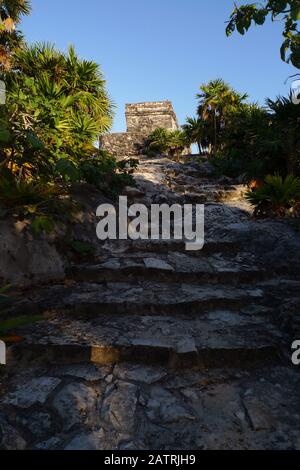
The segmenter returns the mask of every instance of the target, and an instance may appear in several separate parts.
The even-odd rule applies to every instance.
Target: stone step
[[[216,310],[199,317],[195,315],[188,320],[169,316],[156,317],[144,315],[137,317],[133,315],[110,315],[100,314],[92,321],[76,320],[67,315],[55,314],[32,327],[20,329],[17,333],[26,338],[24,342],[12,348],[9,353],[10,361],[16,360],[35,361],[45,360],[56,363],[72,363],[89,362],[105,365],[127,362],[164,365],[170,367],[197,367],[201,368],[255,366],[258,362],[278,359],[280,355],[281,345],[273,327],[264,316],[248,315],[242,312],[238,314],[229,310]]]
[[[212,284],[195,285],[179,283],[171,283],[139,282],[135,281],[131,283],[126,282],[90,283],[76,283],[69,286],[62,285],[50,286],[31,292],[24,293],[23,299],[15,304],[13,311],[31,314],[52,310],[69,311],[74,315],[80,315],[86,318],[93,318],[103,313],[116,314],[124,314],[128,313],[136,315],[148,314],[153,315],[189,315],[195,313],[199,315],[210,309],[219,308],[226,308],[237,309],[247,304],[263,302],[264,298],[263,290],[246,286],[234,287],[226,285]]]
[[[102,247],[103,251],[116,255],[122,253],[150,252],[161,253],[177,252],[186,253],[186,245],[184,241],[178,240],[129,240],[109,240],[103,243]],[[193,257],[202,257],[206,255],[217,253],[240,253],[240,246],[237,242],[225,237],[222,239],[206,239],[202,250],[192,252]]]
[[[235,260],[225,259],[224,256],[213,256],[202,258],[190,256],[177,252],[166,254],[157,255],[145,252],[144,254],[138,253],[128,253],[113,257],[109,256],[104,256],[101,262],[97,264],[90,264],[74,265],[69,271],[69,276],[78,281],[92,282],[142,280],[150,280],[164,282],[176,282],[180,281],[198,283],[202,282],[219,283],[245,283],[253,281],[257,282],[267,278],[267,273],[263,268],[255,265],[246,259]]]
[[[184,196],[186,203],[190,203],[199,204],[209,202],[230,202],[243,201],[246,190],[244,186],[223,187],[219,185],[203,185],[199,186],[187,185],[182,185],[182,188],[177,188],[178,193],[182,196]],[[173,189],[175,190],[176,186],[174,184]]]

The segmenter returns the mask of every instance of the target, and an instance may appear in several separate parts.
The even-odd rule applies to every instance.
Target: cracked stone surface
[[[116,383],[108,397],[104,400],[103,405],[102,413],[104,413],[104,417],[116,430],[129,432],[133,431],[135,423],[135,415],[137,400],[137,388],[135,385],[122,381]]]
[[[55,397],[53,401],[53,406],[59,415],[63,423],[63,427],[65,431],[69,431],[72,427],[81,423],[88,425],[93,425],[95,418],[97,406],[98,393],[93,389],[82,384],[70,383],[63,388]]]
[[[206,242],[203,251],[190,253],[185,251],[184,241],[144,240],[107,241],[98,248],[94,262],[75,265],[70,268],[70,278],[66,284],[52,284],[21,293],[14,306],[15,310],[27,314],[38,313],[44,318],[38,323],[17,329],[14,333],[24,337],[22,342],[9,348],[7,367],[0,370],[0,449],[103,450],[147,449],[151,450],[272,449],[277,450],[300,449],[300,369],[290,363],[290,344],[300,331],[300,284],[299,277],[300,255],[300,235],[287,220],[253,220],[249,206],[242,197],[246,189],[235,180],[214,177],[208,161],[205,165],[195,162],[175,163],[166,158],[145,159],[141,163],[135,176],[137,187],[124,189],[132,203],[206,203]]]
[[[15,391],[16,392],[11,393],[3,400],[5,404],[9,405],[13,405],[22,408],[29,408],[36,404],[44,405],[50,393],[59,385],[60,381],[58,378],[48,377],[42,377],[38,378],[35,378],[26,383],[19,385]]]

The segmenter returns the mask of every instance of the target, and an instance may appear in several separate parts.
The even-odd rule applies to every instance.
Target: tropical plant
[[[180,156],[185,148],[189,145],[188,139],[186,133],[180,129],[170,130],[163,128],[157,128],[152,132],[146,140],[145,145],[145,151],[147,155],[152,155],[154,156],[158,155],[167,154],[174,158],[178,161]]]
[[[208,123],[199,117],[194,118],[188,117],[185,124],[182,127],[184,134],[185,132],[186,141],[189,146],[196,143],[198,147],[199,153],[200,155],[206,152],[207,148],[208,148],[210,139],[208,139]]]
[[[207,123],[206,130],[206,137],[209,142],[210,152],[217,152],[223,130],[227,125],[233,112],[239,108],[243,104],[247,97],[247,94],[241,94],[232,89],[230,86],[221,79],[217,79],[205,84],[201,85],[200,90],[202,92],[197,95],[198,103],[198,117]]]
[[[202,114],[211,131],[207,135],[209,141],[214,142],[212,136],[217,128],[217,142],[212,160],[218,173],[233,177],[244,175],[245,182],[255,179],[262,180],[269,174],[278,173],[285,177],[289,172],[300,176],[300,106],[295,106],[290,98],[278,97],[275,101],[268,99],[264,108],[255,103],[247,103],[243,101],[245,95],[237,94],[236,99],[218,110],[216,121],[210,114],[213,108],[204,104],[211,102],[215,103],[217,99],[213,99],[207,94],[201,103]],[[202,112],[208,107],[208,118]]]
[[[263,186],[252,191],[247,192],[246,197],[251,204],[255,206],[255,216],[272,215],[284,216],[288,210],[300,202],[300,178],[290,174],[284,179],[278,173],[272,176],[270,175],[265,178],[265,182]]]
[[[181,130],[177,129],[170,132],[169,131],[168,138],[168,151],[171,157],[175,158],[178,163],[185,148],[188,144],[185,133]]]
[[[282,60],[292,63],[295,67],[300,68],[300,33],[299,29],[300,11],[300,0],[265,0],[259,4],[255,3],[245,4],[241,6],[235,6],[226,30],[227,36],[229,36],[236,30],[243,35],[248,31],[252,24],[259,25],[263,25],[268,17],[273,21],[283,20],[284,24],[284,29],[283,33],[284,41],[281,47],[281,56]]]
[[[2,0],[0,3],[0,70],[9,70],[12,65],[11,56],[14,51],[22,45],[23,41],[22,34],[16,28],[20,21],[23,15],[29,15],[31,8],[31,2],[27,0]]]
[[[157,128],[149,135],[145,142],[145,150],[146,152],[149,156],[154,155],[161,155],[167,152],[169,147],[169,132],[164,128]]]
[[[32,46],[27,46],[15,53],[14,62],[17,69],[7,74],[7,106],[1,108],[0,123],[0,173],[12,173],[20,181],[24,179],[51,179],[56,171],[62,170],[62,178],[65,174],[66,165],[71,169],[76,161],[93,156],[97,152],[94,143],[100,135],[108,130],[112,121],[112,105],[105,88],[105,81],[96,63],[79,59],[72,46],[65,55],[45,43]]]
[[[300,106],[295,106],[290,98],[282,97],[278,97],[275,101],[268,99],[267,102],[268,109],[271,117],[271,125],[274,142],[276,142],[280,153],[285,162],[286,172],[289,173],[295,173],[300,176]],[[277,154],[273,150],[273,156]]]

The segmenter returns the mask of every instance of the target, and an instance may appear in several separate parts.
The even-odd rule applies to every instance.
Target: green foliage
[[[202,92],[197,95],[198,103],[198,128],[201,128],[202,139],[209,153],[215,153],[219,150],[224,130],[229,124],[233,113],[234,113],[242,107],[247,97],[247,94],[241,94],[232,89],[228,84],[221,79],[217,79],[211,81],[206,84],[201,85],[200,90]]]
[[[13,332],[14,329],[28,325],[30,325],[43,319],[41,318],[44,318],[40,315],[26,315],[24,316],[19,316],[7,319],[0,322],[0,337],[9,332],[9,333]]]
[[[96,149],[94,142],[98,140],[100,134],[108,131],[112,121],[112,104],[106,92],[104,78],[96,63],[79,59],[72,46],[66,55],[47,44],[37,44],[32,46],[25,46],[14,53],[14,69],[5,75],[7,86],[7,104],[0,108],[0,202],[9,207],[32,204],[43,204],[49,195],[49,184],[54,185],[60,192],[65,193],[64,186],[77,182],[87,182],[114,194],[132,180],[127,169],[121,170],[114,157],[106,152]],[[40,211],[36,215],[32,225],[33,233],[49,232],[53,224],[47,213]]]
[[[186,132],[178,129],[172,131],[164,128],[158,128],[149,135],[146,141],[145,150],[147,155],[152,156],[156,156],[164,154],[170,155],[172,157],[176,157],[178,160],[183,151],[185,147],[189,145],[189,141]]]
[[[95,251],[95,247],[91,244],[87,242],[77,241],[79,240],[74,240],[70,242],[70,246],[73,251],[77,254],[84,256],[86,256],[93,255]]]
[[[265,0],[261,3],[255,3],[245,4],[241,6],[236,6],[232,13],[226,29],[227,36],[229,36],[236,30],[243,36],[253,24],[259,25],[263,25],[268,17],[273,21],[283,20],[284,24],[284,29],[283,34],[284,40],[280,51],[282,60],[292,63],[295,67],[300,68],[300,34],[299,30],[300,10],[300,4],[299,0]]]
[[[23,15],[29,15],[31,8],[31,2],[26,0],[2,0],[0,3],[0,70],[8,70],[11,68],[12,64],[11,56],[14,51],[22,45],[23,41],[22,35],[16,28]]]
[[[67,181],[74,182],[85,182],[93,185],[108,195],[113,196],[117,195],[124,186],[133,185],[133,181],[132,174],[137,166],[138,162],[136,159],[133,159],[117,162],[116,158],[109,153],[103,150],[99,150],[96,156],[87,158],[83,158],[77,161],[71,161],[67,159],[59,160],[56,169],[59,175]]]
[[[157,128],[149,135],[147,140],[146,143],[146,152],[149,156],[153,155],[153,156],[162,154],[167,153],[169,146],[169,132],[164,128]]]
[[[9,310],[12,306],[15,301],[15,297],[11,296],[9,293],[13,287],[10,285],[5,285],[1,287],[0,286],[0,339],[4,339],[10,341],[11,338],[2,338],[7,332],[11,332],[18,327],[27,325],[40,320],[42,317],[37,315],[25,316],[12,316],[8,318],[1,318],[1,317],[9,315]]]
[[[227,176],[237,176],[244,173],[248,181],[254,178],[264,179],[266,175],[277,172],[284,176],[290,173],[300,174],[300,107],[293,104],[290,99],[280,97],[275,101],[267,100],[267,108],[261,108],[255,104],[249,105],[244,105],[231,115],[229,123],[222,131],[222,145],[218,155],[220,164],[224,163]]]
[[[38,44],[33,46],[27,46],[17,51],[14,56],[15,70],[6,75],[7,89],[7,106],[2,108],[0,118],[0,165],[6,168],[13,167],[14,173],[18,173],[19,178],[40,178],[51,180],[56,170],[69,176],[73,173],[70,179],[78,179],[72,164],[81,158],[93,156],[96,152],[94,145],[100,134],[109,130],[112,118],[112,106],[105,89],[105,81],[96,63],[79,59],[72,46],[67,54],[63,54],[50,45]]]
[[[52,218],[48,216],[44,215],[40,215],[36,217],[35,217],[31,224],[31,229],[33,233],[37,236],[41,234],[42,233],[50,234],[54,229],[55,224]]]
[[[0,181],[0,203],[5,206],[9,208],[13,208],[22,205],[26,206],[35,204],[39,204],[45,201],[49,198],[49,190],[51,194],[51,192],[48,186],[33,182],[21,182],[18,184],[14,179],[10,179],[2,178]]]
[[[266,177],[264,185],[260,188],[254,191],[249,191],[247,194],[247,198],[251,203],[255,205],[261,201],[267,201],[276,204],[281,204],[291,206],[300,201],[300,178],[293,175],[288,175],[284,180],[281,175],[276,174],[273,176],[270,175]]]
[[[289,172],[300,176],[300,106],[295,106],[289,98],[280,97],[273,101],[268,99],[265,107],[261,107],[254,103],[249,104],[245,102],[247,95],[236,92],[231,87],[221,80],[215,80],[201,86],[201,92],[198,96],[198,117],[194,119],[189,119],[183,127],[190,141],[199,140],[201,149],[211,154],[211,161],[216,168],[217,174],[233,177],[244,176],[245,182],[255,179],[264,179],[266,175],[278,173],[285,177]]]
[[[290,174],[284,180],[281,175],[276,174],[273,176],[270,175],[266,177],[264,185],[256,190],[247,192],[246,197],[250,203],[256,207],[255,214],[258,215],[264,215],[268,212],[270,212],[274,215],[285,215],[286,211],[300,202],[300,178]]]
[[[185,134],[186,143],[190,146],[193,144],[197,144],[200,155],[203,154],[208,147],[210,142],[209,137],[208,139],[209,133],[209,123],[201,118],[199,117],[193,118],[189,116],[186,120],[186,124],[182,126],[183,131]]]

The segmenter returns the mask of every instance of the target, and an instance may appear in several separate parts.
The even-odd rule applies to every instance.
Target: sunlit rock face
[[[177,119],[171,101],[164,101],[162,102],[149,102],[134,104],[126,104],[126,114],[127,132],[132,133],[140,133],[148,135],[149,134],[159,127],[171,130],[178,129]]]
[[[101,137],[100,144],[101,148],[106,150],[121,158],[137,156],[143,154],[145,138],[157,128],[164,128],[170,130],[175,130],[179,128],[176,116],[171,101],[162,101],[158,102],[148,102],[133,104],[127,104],[125,113],[126,117],[127,132],[123,133],[112,133]]]

